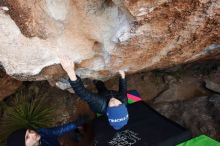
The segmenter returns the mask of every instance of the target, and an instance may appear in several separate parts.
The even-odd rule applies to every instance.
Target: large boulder
[[[42,0],[38,1],[26,0],[4,0],[0,2],[0,62],[8,74],[20,80],[47,80],[62,77],[65,73],[59,64],[59,55],[66,55],[77,63],[77,72],[81,77],[98,78],[105,78],[114,76],[119,69],[122,69],[132,73],[144,69],[149,69],[162,68],[178,64],[195,61],[205,57],[215,55],[220,53],[220,0],[188,0],[184,1],[178,0],[160,0],[156,1],[146,0],[82,0],[78,1],[74,0]]]
[[[189,128],[194,136],[198,135],[205,134],[218,140],[219,140],[219,133],[220,135],[219,126],[219,116],[215,116],[220,114],[220,95],[214,95],[199,97],[195,97],[191,99],[185,101],[177,102],[170,102],[154,104],[153,105],[154,108],[163,115],[172,120],[175,121],[181,125],[185,127]]]
[[[209,93],[201,86],[201,82],[198,78],[192,77],[188,77],[184,76],[186,77],[181,78],[181,80],[176,82],[168,83],[169,85],[168,89],[163,92],[154,99],[154,103],[161,103],[178,101],[182,101],[190,99],[194,97],[207,96]]]
[[[12,94],[17,91],[22,84],[22,82],[18,80],[14,79],[7,75],[3,72],[0,72],[0,101],[1,101]],[[1,116],[1,112],[0,114]]]
[[[210,91],[215,92],[219,94],[220,94],[220,68],[217,68],[219,69],[215,72],[209,75],[209,76],[205,78],[204,83],[205,81],[205,87],[210,90]]]

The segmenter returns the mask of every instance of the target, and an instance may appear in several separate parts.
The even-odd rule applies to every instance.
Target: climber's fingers
[[[125,71],[121,70],[119,70],[119,74],[120,74],[122,78],[125,78]]]
[[[0,10],[4,11],[8,11],[10,9],[8,7],[4,6],[0,6]]]
[[[75,64],[73,60],[71,60],[69,56],[61,55],[59,59],[60,59],[60,62],[64,70],[68,71],[73,70],[74,70]]]

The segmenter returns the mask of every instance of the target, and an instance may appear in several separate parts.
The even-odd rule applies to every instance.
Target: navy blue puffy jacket
[[[40,146],[60,146],[58,139],[60,137],[64,135],[64,134],[69,132],[72,131],[78,127],[73,123],[72,122],[70,123],[64,124],[64,125],[52,128],[40,128],[36,131],[41,135],[40,144]]]

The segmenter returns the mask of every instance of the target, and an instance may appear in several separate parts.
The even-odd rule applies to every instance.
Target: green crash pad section
[[[130,99],[128,99],[128,104],[131,104],[136,102]]]
[[[220,146],[220,143],[216,141],[205,135],[200,135],[202,136],[196,137],[190,140],[183,143],[176,145],[179,146]]]

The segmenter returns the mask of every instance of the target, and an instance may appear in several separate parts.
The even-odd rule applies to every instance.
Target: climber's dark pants
[[[94,83],[98,92],[98,94],[102,94],[108,91],[108,90],[105,85],[104,82],[103,82],[99,80],[95,80]]]

